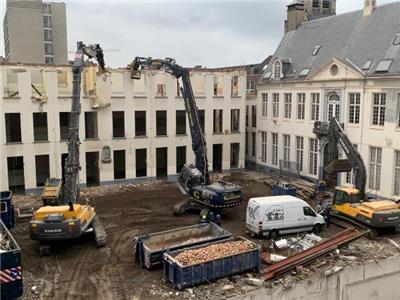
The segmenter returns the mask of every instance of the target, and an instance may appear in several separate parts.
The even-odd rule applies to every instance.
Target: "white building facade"
[[[174,179],[183,164],[194,162],[189,126],[183,100],[179,93],[177,80],[172,75],[159,71],[143,71],[141,80],[133,82],[127,69],[112,70],[106,77],[96,77],[94,68],[88,68],[83,75],[80,122],[80,158],[81,170],[79,176],[81,185],[92,185],[160,178]],[[64,160],[67,152],[68,124],[72,98],[72,72],[69,66],[0,65],[0,76],[2,99],[0,105],[1,120],[0,125],[1,138],[0,143],[0,189],[33,192],[40,188],[48,177],[62,177]],[[191,71],[191,79],[201,120],[204,125],[210,169],[217,171],[243,168],[245,153],[245,98],[246,78],[245,71],[239,68],[214,70],[200,68]]]
[[[324,177],[324,167],[328,165],[326,143],[317,139],[313,131],[315,121],[330,121],[334,115],[344,125],[344,129],[351,142],[355,145],[362,156],[367,170],[367,192],[386,198],[400,198],[400,33],[391,26],[391,16],[400,13],[399,2],[374,8],[369,16],[360,11],[304,23],[298,29],[286,34],[257,86],[257,153],[254,161],[259,169],[278,170],[294,168],[302,176],[316,180]],[[338,175],[338,184],[353,184],[353,174],[349,172]],[[384,34],[376,33],[377,25]],[[339,36],[333,34],[339,31],[343,33]],[[375,41],[374,47],[368,47]],[[367,35],[370,39],[362,40]],[[359,27],[359,23],[365,24]]]

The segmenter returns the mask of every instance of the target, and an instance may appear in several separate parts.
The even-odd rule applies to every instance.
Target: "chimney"
[[[375,10],[376,4],[376,0],[364,0],[364,5],[363,16],[368,16],[372,15],[374,8]]]

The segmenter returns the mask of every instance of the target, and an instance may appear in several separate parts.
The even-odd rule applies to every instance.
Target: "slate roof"
[[[349,61],[360,69],[368,60],[373,59],[373,64],[371,68],[363,71],[366,76],[383,76],[400,74],[400,45],[392,45],[396,35],[400,33],[400,2],[377,6],[372,14],[364,17],[362,10],[319,19],[304,23],[296,30],[286,33],[276,51],[266,72],[272,72],[272,63],[278,58],[289,63],[284,64],[285,75],[284,79],[305,79],[299,75],[303,69],[311,68],[310,74],[333,58]],[[394,59],[388,72],[375,72],[379,62],[384,59]],[[322,46],[316,56],[311,55],[315,46]]]

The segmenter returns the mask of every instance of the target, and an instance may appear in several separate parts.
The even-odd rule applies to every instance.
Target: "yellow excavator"
[[[73,80],[72,103],[71,115],[69,127],[68,148],[68,156],[65,161],[65,182],[63,183],[61,179],[51,178],[47,180],[45,187],[42,193],[43,206],[35,212],[29,226],[31,239],[36,240],[40,242],[39,250],[41,255],[47,255],[51,253],[50,243],[54,241],[66,240],[78,238],[85,233],[94,232],[97,246],[104,246],[106,243],[106,233],[102,224],[93,207],[87,203],[83,204],[79,204],[80,198],[78,175],[80,169],[79,160],[79,125],[80,105],[81,77],[85,62],[85,56],[91,59],[97,59],[100,74],[106,73],[103,51],[99,45],[86,45],[82,42],[78,42],[73,67]]]
[[[400,208],[394,201],[384,200],[368,199],[365,194],[366,178],[366,170],[365,165],[361,156],[350,141],[344,131],[340,123],[333,117],[329,123],[319,121],[315,122],[313,131],[319,139],[328,138],[329,165],[325,167],[325,172],[329,175],[337,176],[336,174],[353,170],[354,174],[354,187],[342,186],[335,187],[331,209],[333,214],[337,213],[345,219],[361,223],[375,229],[392,227],[398,229],[400,222]],[[338,160],[338,145],[340,145],[347,157],[347,159]]]

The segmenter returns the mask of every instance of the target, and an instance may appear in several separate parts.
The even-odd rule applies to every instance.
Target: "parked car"
[[[276,238],[279,234],[294,233],[308,231],[320,232],[322,229],[325,223],[323,216],[317,213],[304,201],[296,197],[288,195],[282,196],[260,197],[250,199],[248,203],[246,217],[246,228],[250,233],[271,238]]]

